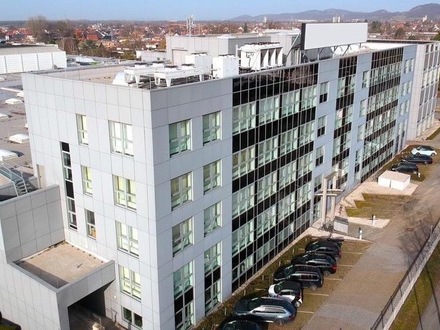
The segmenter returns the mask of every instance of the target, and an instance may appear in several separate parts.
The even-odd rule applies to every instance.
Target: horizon
[[[91,2],[87,0],[78,0],[74,2],[54,2],[50,0],[15,0],[7,4],[7,9],[0,13],[0,22],[19,21],[25,21],[29,18],[41,15],[45,17],[50,21],[64,20],[111,21],[182,21],[193,14],[195,21],[218,21],[229,20],[242,16],[276,15],[283,13],[298,13],[311,10],[326,10],[330,9],[345,10],[355,12],[372,12],[382,10],[390,12],[400,12],[407,11],[417,6],[429,4],[439,4],[434,2],[418,0],[408,0],[403,4],[398,0],[391,0],[385,3],[377,0],[361,3],[354,3],[349,0],[334,0],[330,6],[326,0],[311,0],[306,3],[301,1],[277,0],[270,3],[260,0],[253,1],[251,6],[246,2],[239,2],[231,0],[225,0],[220,3],[209,3],[205,1],[195,0],[190,1],[168,0],[157,2],[150,0],[130,0],[123,2],[116,0],[95,0]],[[15,17],[11,17],[11,13],[20,13]]]

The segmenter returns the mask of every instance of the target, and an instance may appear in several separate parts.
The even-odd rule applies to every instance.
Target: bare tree
[[[49,41],[49,37],[48,30],[49,24],[47,20],[44,16],[38,15],[40,16],[31,17],[27,20],[26,25],[26,27],[30,29],[33,37],[35,41],[42,42],[47,42]]]

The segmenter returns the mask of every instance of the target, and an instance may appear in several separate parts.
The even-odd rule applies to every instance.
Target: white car
[[[287,301],[291,303],[296,307],[300,307],[303,301],[302,298],[302,291],[301,284],[297,282],[287,281],[283,281],[276,284],[271,285],[268,290],[269,296],[274,297],[280,298]]]
[[[437,155],[437,153],[435,149],[429,146],[423,145],[419,145],[421,146],[414,147],[411,151],[412,154],[416,155],[420,155],[435,156]]]

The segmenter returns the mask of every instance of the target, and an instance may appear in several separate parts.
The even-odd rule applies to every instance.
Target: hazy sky
[[[221,20],[247,14],[252,16],[264,14],[292,13],[315,9],[328,9],[332,8],[356,11],[372,11],[384,9],[390,11],[405,11],[421,4],[432,3],[439,3],[439,0],[347,0],[154,0],[25,0],[0,0],[1,5],[0,16],[0,21],[9,20],[25,20],[31,16],[42,15],[50,20],[69,19],[84,19],[101,20],[110,19],[133,20],[182,20],[194,14],[195,20]]]

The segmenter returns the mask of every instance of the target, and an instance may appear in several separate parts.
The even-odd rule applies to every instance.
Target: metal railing
[[[371,328],[371,330],[382,329],[389,329],[397,316],[406,299],[411,291],[435,248],[439,242],[440,238],[440,218],[436,225],[431,230],[428,238],[410,266],[402,279],[393,293],[377,319]]]

